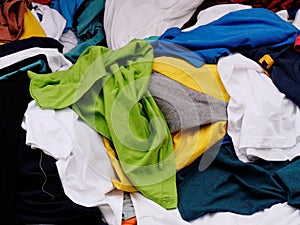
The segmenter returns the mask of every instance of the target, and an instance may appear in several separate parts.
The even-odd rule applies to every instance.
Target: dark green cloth
[[[268,208],[277,203],[287,202],[290,205],[300,209],[300,159],[297,158],[292,161],[272,162],[262,160],[258,160],[253,163],[245,163],[239,160],[236,156],[232,143],[222,145],[219,149],[218,153],[211,164],[203,172],[199,168],[202,159],[201,157],[189,166],[181,170],[177,173],[178,203],[180,212],[183,218],[188,221],[198,218],[207,213],[220,212],[231,212],[239,214],[249,215],[261,210]],[[209,156],[214,154],[209,149],[206,153],[206,160],[210,160]]]
[[[68,70],[42,75],[29,72],[30,81],[30,92],[41,108],[61,109],[67,107],[72,107],[77,114],[88,124],[104,136],[112,141],[123,170],[130,180],[142,194],[168,209],[177,207],[177,199],[175,175],[175,164],[173,150],[172,139],[165,120],[161,112],[149,92],[148,87],[152,70],[153,52],[151,45],[145,41],[141,40],[132,42],[120,49],[114,51],[104,47],[98,46],[89,47],[78,59],[76,63]]]

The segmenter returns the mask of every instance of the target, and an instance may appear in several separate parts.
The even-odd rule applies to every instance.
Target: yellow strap
[[[268,69],[269,70],[272,66],[274,64],[274,60],[272,58],[269,54],[265,54],[264,56],[259,59],[259,63],[261,64],[263,69],[266,74],[270,77],[270,75],[268,71],[265,69]]]

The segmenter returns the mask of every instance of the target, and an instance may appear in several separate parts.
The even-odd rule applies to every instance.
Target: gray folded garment
[[[153,71],[148,89],[162,112],[166,120],[171,132],[177,132],[181,130],[212,123],[223,120],[227,120],[227,111],[226,113],[227,102],[215,98],[206,94],[194,90],[157,72]]]

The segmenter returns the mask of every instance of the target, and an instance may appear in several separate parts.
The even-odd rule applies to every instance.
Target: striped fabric
[[[251,0],[216,0],[216,4],[226,4],[237,3],[241,4],[250,5],[255,8],[266,8],[274,12],[276,12],[282,10],[292,10],[300,8],[300,1],[296,0]]]

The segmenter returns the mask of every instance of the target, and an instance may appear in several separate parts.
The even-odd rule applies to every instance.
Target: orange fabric
[[[31,0],[13,0],[9,1],[4,1],[0,6],[0,41],[6,43],[16,40],[22,35],[24,27],[24,15]]]
[[[127,220],[122,220],[122,225],[137,225],[137,221],[136,217],[132,217],[134,218],[131,218]]]

